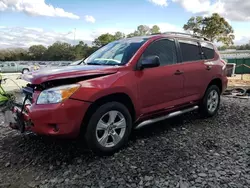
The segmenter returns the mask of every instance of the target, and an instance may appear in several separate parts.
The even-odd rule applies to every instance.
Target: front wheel
[[[132,119],[130,114],[127,108],[122,104],[118,102],[110,102],[103,105],[96,110],[91,117],[86,130],[85,138],[90,149],[98,155],[108,155],[112,154],[122,148],[128,141],[132,126]]]
[[[215,115],[218,111],[220,104],[220,91],[217,85],[211,85],[207,90],[204,96],[200,106],[200,110],[203,116],[207,117],[211,117]]]

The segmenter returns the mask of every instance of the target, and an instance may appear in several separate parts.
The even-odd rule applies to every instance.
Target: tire
[[[204,96],[201,103],[200,107],[200,111],[203,117],[211,117],[217,114],[220,104],[220,95],[221,93],[217,85],[212,85],[208,87]]]
[[[26,68],[22,70],[22,74],[25,74],[29,72],[29,69],[26,69]]]
[[[111,155],[125,146],[128,142],[132,127],[132,120],[131,115],[126,107],[122,104],[118,102],[108,102],[99,107],[92,115],[87,126],[85,135],[85,139],[89,148],[96,154],[101,156],[106,155]]]

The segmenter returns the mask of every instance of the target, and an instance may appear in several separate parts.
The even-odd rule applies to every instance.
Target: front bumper
[[[79,136],[80,130],[82,124],[83,118],[87,110],[91,103],[81,101],[72,99],[68,99],[61,103],[57,104],[53,104],[39,105],[35,104],[29,105],[25,107],[25,112],[22,112],[24,123],[25,121],[25,131],[31,131],[39,135],[62,136],[62,137],[73,138]],[[21,113],[21,108],[14,108],[14,113]],[[14,128],[13,126],[10,127]]]

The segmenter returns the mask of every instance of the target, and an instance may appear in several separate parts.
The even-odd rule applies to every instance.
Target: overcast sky
[[[247,43],[250,39],[250,0],[0,0],[0,48],[17,47],[28,47],[35,44],[49,45],[56,41],[64,41],[74,43],[74,28],[76,28],[76,43],[80,40],[90,43],[97,36],[104,33],[113,33],[117,31],[121,31],[127,34],[134,31],[138,25],[143,24],[151,26],[155,24],[160,26],[162,32],[167,31],[182,31],[182,27],[192,15],[210,15],[215,12],[225,17],[234,28],[236,37],[235,42],[237,44]]]

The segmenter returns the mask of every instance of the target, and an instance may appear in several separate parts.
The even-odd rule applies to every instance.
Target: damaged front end
[[[37,117],[32,117],[32,113],[34,113],[34,107],[36,107],[35,113],[37,114],[39,112],[37,110],[38,106],[41,110],[43,107],[42,106],[50,105],[50,104],[50,103],[39,103],[38,98],[39,100],[40,93],[41,95],[44,91],[48,91],[52,89],[62,87],[64,86],[77,85],[80,87],[80,84],[75,84],[82,81],[97,78],[103,76],[108,75],[107,73],[105,74],[96,74],[80,76],[79,77],[63,78],[53,80],[49,80],[44,82],[40,84],[27,84],[27,86],[23,88],[22,88],[21,92],[23,96],[21,101],[19,102],[13,102],[11,106],[5,112],[5,122],[13,129],[19,130],[22,134],[26,131],[33,131],[34,125],[35,127],[34,122],[37,122]],[[52,106],[56,103],[52,104],[51,104]],[[108,74],[112,74],[114,73],[110,73]]]
[[[5,123],[11,127],[13,129],[19,130],[22,133],[28,130],[32,125],[32,123],[29,117],[29,108],[32,103],[32,99],[33,93],[34,92],[33,88],[27,87],[26,87],[21,90],[22,94],[23,94],[22,101],[16,102],[18,101],[11,101],[7,102],[10,103],[2,110],[5,116]]]

